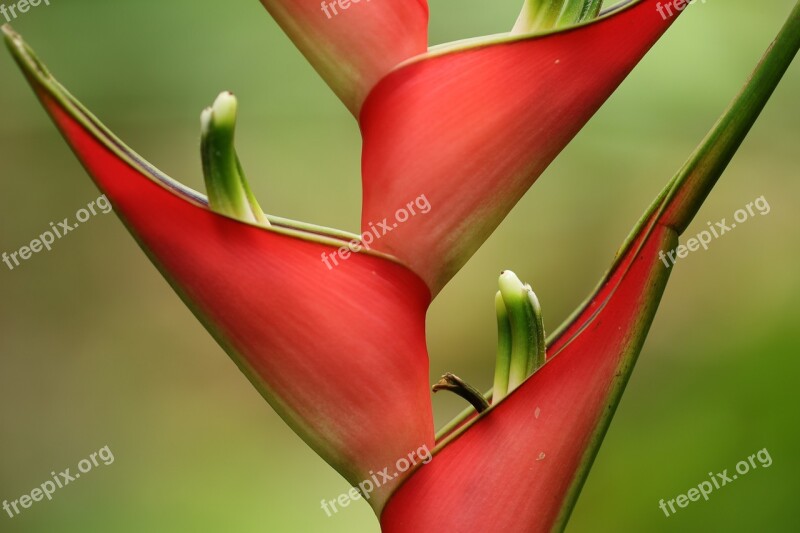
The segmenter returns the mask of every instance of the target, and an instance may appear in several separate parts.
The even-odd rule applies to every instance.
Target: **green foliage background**
[[[0,513],[0,532],[280,531],[377,532],[377,522],[363,502],[327,519],[319,500],[343,493],[348,486],[283,424],[185,308],[113,216],[98,217],[15,270],[0,269],[0,499],[15,499],[107,443],[117,458],[113,465],[99,468],[13,519]],[[800,517],[800,475],[797,377],[800,372],[798,202],[799,70],[795,64],[686,237],[764,194],[773,211],[757,217],[678,264],[643,354],[574,514],[568,531],[795,531]],[[199,113],[223,88],[235,91],[240,99],[239,151],[262,206],[271,213],[352,230],[359,226],[359,135],[355,123],[257,2],[60,0],[32,10],[14,23],[64,84],[136,150],[172,176],[200,189]],[[454,371],[480,388],[490,387],[495,339],[493,301],[498,271],[509,267],[534,285],[544,308],[546,326],[552,330],[594,286],[635,220],[706,132],[738,90],[792,8],[793,0],[724,0],[693,5],[517,207],[502,226],[436,301],[428,318],[432,375]],[[98,196],[97,191],[43,113],[9,56],[0,52],[0,251],[12,252]],[[517,0],[431,0],[431,40],[435,43],[509,29],[519,7]],[[766,446],[774,461],[668,519],[656,506],[660,498],[671,498]],[[463,407],[456,397],[434,399],[439,425]]]

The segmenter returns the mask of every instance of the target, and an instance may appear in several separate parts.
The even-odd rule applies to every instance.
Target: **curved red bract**
[[[361,106],[369,91],[385,74],[402,62],[427,50],[429,6],[425,0],[326,0],[260,0],[306,58],[353,114],[357,116]]]
[[[253,226],[213,213],[205,206],[169,189],[145,168],[136,168],[109,149],[108,142],[92,132],[44,88],[38,85],[36,92],[84,166],[147,254],[189,306],[281,416],[322,456],[353,484],[369,478],[369,470],[379,470],[423,445],[433,446],[433,424],[428,384],[428,360],[425,339],[425,315],[431,295],[421,280],[400,264],[375,256],[354,253],[331,271],[321,260],[321,254],[336,250],[332,246]],[[372,494],[371,503],[378,509],[386,496],[381,488]]]
[[[658,259],[658,252],[678,243],[675,231],[662,225],[652,225],[652,218],[648,230],[641,234],[582,311],[550,347],[551,359],[520,387],[439,451],[430,462],[411,476],[389,501],[380,520],[385,533],[415,533],[509,531],[545,532],[564,522],[588,471],[583,465],[593,460],[593,442],[602,437],[637,356],[653,318],[670,271]]]
[[[413,217],[377,242],[375,247],[396,256],[426,280],[434,295],[442,288],[496,228],[529,187],[604,102],[675,19],[664,20],[655,9],[658,0],[645,0],[592,23],[555,33],[448,52],[413,61],[388,74],[369,95],[359,116],[364,143],[362,160],[363,188],[362,229],[389,217],[410,200],[425,194],[432,207],[430,215]]]

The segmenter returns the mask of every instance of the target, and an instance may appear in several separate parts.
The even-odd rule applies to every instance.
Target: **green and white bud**
[[[203,170],[210,208],[214,211],[243,221],[268,226],[270,225],[249,187],[236,152],[234,142],[238,103],[235,97],[231,92],[223,92],[217,98],[212,107],[206,108],[201,115],[201,153]]]

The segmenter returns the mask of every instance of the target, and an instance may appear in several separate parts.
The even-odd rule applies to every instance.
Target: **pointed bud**
[[[499,281],[500,292],[507,315],[511,338],[510,361],[508,367],[508,379],[507,392],[511,392],[544,364],[545,356],[545,346],[543,325],[539,303],[529,285],[524,285],[512,271],[506,271],[501,274]],[[500,373],[505,372],[505,368],[501,366]],[[496,398],[497,402],[503,397]]]
[[[211,209],[218,213],[246,222],[254,223],[266,226],[270,225],[248,185],[234,147],[235,129],[238,105],[235,96],[229,92],[223,92],[217,98],[212,107],[206,108],[201,115],[201,152],[204,177]]]

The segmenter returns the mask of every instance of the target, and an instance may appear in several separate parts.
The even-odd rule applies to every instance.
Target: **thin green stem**
[[[681,235],[697,212],[738,149],[763,109],[800,48],[800,1],[794,7],[787,21],[769,48],[744,87],[676,176],[664,202],[664,208],[660,218],[662,223],[676,229]]]

